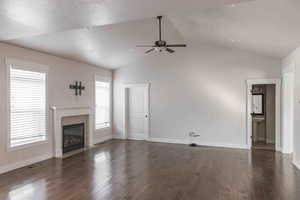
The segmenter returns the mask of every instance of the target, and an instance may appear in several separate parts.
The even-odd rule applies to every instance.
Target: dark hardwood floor
[[[275,151],[275,144],[271,143],[261,142],[252,142],[252,149],[259,150],[266,150]]]
[[[184,145],[153,143],[138,141],[128,141],[114,140],[102,144],[93,149],[62,160],[52,159],[36,164],[31,168],[27,167],[0,175],[0,199],[21,200],[33,199],[38,200],[48,199],[53,200],[83,199],[150,200],[241,200],[245,199],[258,200],[300,200],[300,172],[291,163],[291,158],[275,152],[258,150],[251,151],[221,148],[195,147],[195,148]]]

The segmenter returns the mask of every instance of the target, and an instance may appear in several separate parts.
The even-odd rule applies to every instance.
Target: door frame
[[[147,140],[147,142],[150,138],[150,83],[125,83],[122,88],[123,98],[122,96],[123,108],[123,137],[124,139],[128,139],[128,97],[127,99],[128,93],[128,89],[130,88],[139,87],[143,87],[145,90],[145,100],[144,102],[146,106],[145,107],[145,115],[147,115],[147,117],[145,117],[145,125],[144,129],[145,135],[145,140]]]
[[[252,137],[251,139],[252,133],[252,114],[251,116],[252,108],[252,95],[251,91],[253,85],[266,84],[275,84],[275,98],[276,104],[275,119],[275,150],[277,151],[281,151],[281,100],[281,79],[250,79],[246,81],[247,83],[247,144],[249,149],[253,148],[252,147]]]
[[[282,117],[283,115],[282,122],[282,152],[285,153],[293,153],[294,147],[294,102],[295,92],[294,90],[295,76],[294,72],[283,72],[282,75]],[[285,81],[289,80],[293,84],[291,90],[291,94],[288,96],[285,91],[287,88],[285,84]]]

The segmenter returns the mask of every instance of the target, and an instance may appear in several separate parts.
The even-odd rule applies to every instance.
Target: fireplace
[[[85,135],[84,130],[85,124],[83,123],[78,123],[80,124],[64,125],[63,128],[63,142],[62,140],[63,146],[63,153],[66,153],[71,151],[80,149],[84,148],[85,140]]]

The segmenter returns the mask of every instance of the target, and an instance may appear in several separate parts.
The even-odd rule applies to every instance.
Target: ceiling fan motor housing
[[[146,54],[151,52],[154,51],[163,52],[161,51],[166,51],[170,53],[174,53],[175,51],[169,47],[186,47],[186,45],[184,44],[167,44],[167,42],[163,40],[162,39],[161,35],[162,37],[161,24],[162,16],[157,16],[159,23],[159,40],[157,41],[155,41],[154,45],[140,45],[137,47],[151,47],[151,49],[150,49],[145,52]]]
[[[159,40],[155,42],[155,45],[161,47],[162,46],[166,46],[167,45],[166,41]]]

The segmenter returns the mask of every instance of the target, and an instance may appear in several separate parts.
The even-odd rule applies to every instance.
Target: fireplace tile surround
[[[52,106],[51,109],[53,114],[53,118],[52,125],[53,123],[54,141],[54,157],[58,158],[62,158],[63,156],[63,126],[68,125],[82,123],[86,124],[85,125],[84,130],[85,128],[85,135],[84,142],[85,140],[84,148],[91,148],[93,145],[93,130],[92,109],[89,107],[62,107]]]

